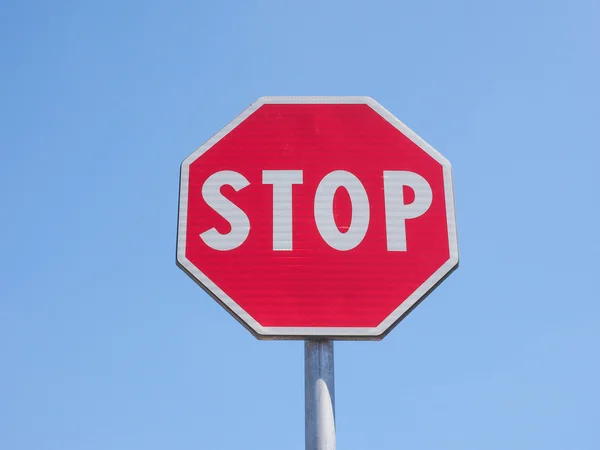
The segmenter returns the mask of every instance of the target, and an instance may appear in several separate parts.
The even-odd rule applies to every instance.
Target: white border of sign
[[[323,96],[306,97],[278,96],[260,98],[183,161],[181,166],[177,250],[177,264],[212,297],[220,303],[241,323],[259,339],[294,339],[317,338],[357,340],[380,340],[406,316],[458,266],[459,261],[451,164],[448,160],[372,98],[360,96],[353,97],[339,96]],[[189,168],[191,164],[264,104],[367,104],[375,111],[443,166],[443,170],[450,258],[428,279],[416,290],[389,316],[376,327],[365,328],[359,327],[336,328],[326,327],[263,327],[251,316],[186,258],[187,199],[189,183]]]

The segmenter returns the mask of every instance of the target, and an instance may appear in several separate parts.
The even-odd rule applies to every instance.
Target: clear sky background
[[[336,343],[338,449],[491,450],[499,449],[594,450],[600,449],[600,296],[598,289],[600,242],[600,162],[598,138],[600,111],[600,4],[597,0],[411,1],[213,1],[1,1],[0,6],[0,450],[304,449],[303,343],[257,341],[174,265],[179,165],[184,158],[261,95],[370,95],[445,155],[454,166],[461,267],[382,342]]]

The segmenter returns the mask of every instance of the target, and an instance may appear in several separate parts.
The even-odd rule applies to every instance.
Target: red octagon
[[[288,338],[323,337],[341,339],[380,339],[458,266],[458,257],[451,169],[448,161],[370,97],[267,97],[261,98],[186,159],[182,164],[177,252],[177,264],[258,338]]]

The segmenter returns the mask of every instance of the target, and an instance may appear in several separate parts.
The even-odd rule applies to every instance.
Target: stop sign
[[[451,169],[448,161],[373,99],[366,97],[262,97],[182,162],[176,263],[258,338],[293,338],[380,339],[459,265]]]

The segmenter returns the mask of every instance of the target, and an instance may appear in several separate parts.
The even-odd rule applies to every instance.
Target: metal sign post
[[[333,340],[305,340],[305,450],[336,450],[335,419],[334,359]]]

